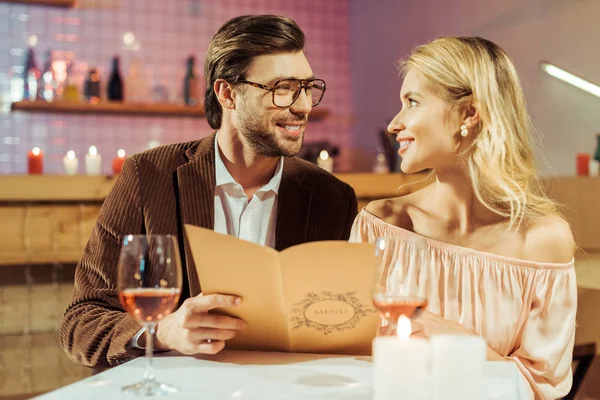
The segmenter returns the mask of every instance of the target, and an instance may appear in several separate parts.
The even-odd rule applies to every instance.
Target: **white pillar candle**
[[[484,378],[483,371],[486,358],[487,347],[483,338],[477,336],[457,335],[433,335],[430,340],[430,345],[433,392],[433,400],[481,400],[484,396],[483,382]]]
[[[318,159],[317,160],[317,165],[325,170],[330,173],[333,173],[333,158],[331,158],[329,154],[326,150],[322,150],[319,155]]]
[[[373,346],[374,400],[396,400],[400,399],[421,400],[429,400],[431,391],[429,369],[429,345],[427,340],[410,338],[411,330],[411,323],[408,317],[403,315],[398,319],[397,336],[381,336],[374,339]]]
[[[77,159],[73,150],[69,150],[66,155],[63,159],[63,163],[66,175],[73,175],[77,174],[78,164],[78,159]]]
[[[90,146],[88,154],[86,154],[85,159],[86,173],[89,175],[100,175],[102,167],[102,159],[95,146]]]
[[[594,177],[598,177],[600,174],[600,163],[599,161],[594,159],[590,159],[589,164],[589,176]]]

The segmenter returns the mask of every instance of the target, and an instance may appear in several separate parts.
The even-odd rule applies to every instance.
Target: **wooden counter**
[[[87,241],[102,202],[113,186],[115,178],[103,176],[51,176],[6,175],[0,177],[0,265],[48,263],[76,263]],[[579,245],[582,249],[600,253],[600,209],[598,201],[600,197],[600,178],[558,178],[548,181],[551,196],[564,205],[566,219],[570,222]],[[420,187],[419,182],[425,175],[383,174],[358,174],[336,174],[340,179],[348,183],[355,189],[361,208],[373,199],[392,197],[416,190]]]
[[[91,176],[14,175],[0,177],[0,265],[71,263],[77,262],[89,237],[102,202],[112,188],[116,178],[103,176]],[[409,176],[400,174],[373,175],[369,174],[339,174],[338,177],[354,187],[361,207],[374,199],[394,196],[398,188],[406,184],[421,179],[420,175]],[[417,189],[419,185],[409,185],[401,188],[398,193],[405,193]]]

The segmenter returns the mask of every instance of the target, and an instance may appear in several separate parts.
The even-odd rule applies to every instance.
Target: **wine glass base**
[[[122,388],[122,392],[127,394],[139,396],[144,396],[148,397],[153,396],[161,396],[176,393],[178,392],[178,389],[172,386],[152,380],[146,380],[137,383],[125,386]]]

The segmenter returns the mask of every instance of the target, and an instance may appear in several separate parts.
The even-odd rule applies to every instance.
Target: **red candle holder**
[[[113,174],[116,175],[120,173],[121,173],[125,159],[126,153],[125,155],[125,150],[121,149],[117,151],[117,157],[114,158],[112,162],[112,166]]]
[[[43,153],[39,147],[34,147],[28,154],[28,174],[43,174]]]
[[[576,159],[576,163],[577,176],[589,176],[589,172],[590,154],[586,153],[578,153]]]

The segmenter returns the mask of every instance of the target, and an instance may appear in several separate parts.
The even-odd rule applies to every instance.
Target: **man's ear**
[[[235,109],[235,105],[234,96],[233,90],[230,84],[223,79],[217,79],[213,85],[213,89],[219,102],[224,109]]]

